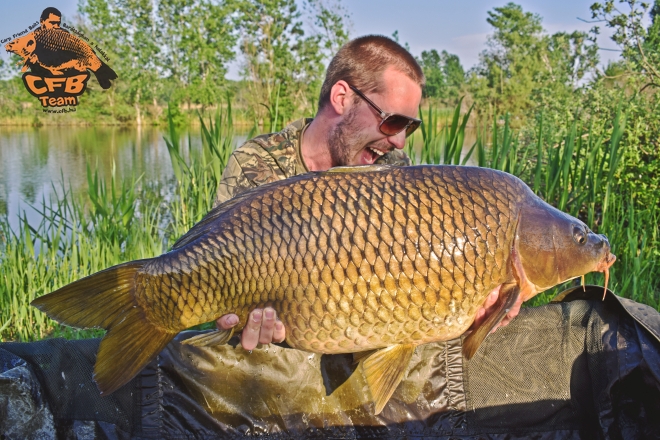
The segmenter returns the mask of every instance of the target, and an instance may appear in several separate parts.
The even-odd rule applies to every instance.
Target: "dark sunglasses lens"
[[[406,132],[406,137],[410,136],[417,128],[419,128],[421,121],[412,121],[410,125],[407,127]]]
[[[380,130],[385,134],[389,136],[395,135],[403,130],[408,124],[411,120],[410,119],[400,115],[391,115],[382,121],[380,126]]]

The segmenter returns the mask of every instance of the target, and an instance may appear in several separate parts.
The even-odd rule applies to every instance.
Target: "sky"
[[[419,56],[423,50],[437,49],[458,55],[465,70],[479,63],[478,55],[486,48],[485,43],[492,30],[486,19],[489,11],[496,7],[505,5],[508,0],[407,0],[343,0],[343,4],[349,13],[352,23],[350,37],[371,34],[380,34],[390,36],[398,30],[399,42],[409,44],[412,55]],[[587,31],[594,25],[577,19],[591,20],[590,6],[596,0],[514,0],[527,12],[539,14],[542,18],[542,24],[547,33],[578,30]],[[45,7],[54,6],[63,13],[65,21],[72,20],[77,13],[78,0],[30,0],[16,1],[2,0],[0,11],[0,40],[5,40],[37,20]],[[610,31],[601,27],[601,36],[598,42],[601,48],[616,49],[615,44],[609,39]],[[619,57],[617,52],[602,50],[600,55],[602,65]],[[238,79],[238,63],[233,63],[228,76],[232,79]],[[6,52],[1,49],[2,56],[6,59]]]

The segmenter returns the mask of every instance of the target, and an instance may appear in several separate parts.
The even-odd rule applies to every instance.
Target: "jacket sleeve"
[[[249,189],[285,178],[274,159],[259,145],[253,142],[248,142],[231,154],[218,186],[214,207],[236,196]]]

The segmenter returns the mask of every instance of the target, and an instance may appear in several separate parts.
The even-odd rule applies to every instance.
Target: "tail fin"
[[[138,260],[113,267],[69,284],[54,292],[36,299],[31,304],[53,319],[66,325],[84,328],[99,327],[108,330],[100,345],[94,370],[94,378],[102,395],[110,394],[125,384],[138,374],[147,363],[160,352],[175,335],[150,323],[141,307],[134,301],[136,272],[144,265],[147,260]]]
[[[108,89],[111,85],[111,81],[118,77],[114,70],[109,67],[108,65],[101,61],[101,65],[94,73],[100,85],[103,89]]]

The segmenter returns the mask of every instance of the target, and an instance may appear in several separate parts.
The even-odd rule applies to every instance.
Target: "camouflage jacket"
[[[305,128],[312,122],[312,118],[303,118],[291,123],[279,132],[261,135],[249,140],[233,152],[223,173],[217,191],[215,206],[235,196],[248,189],[301,174],[309,172],[302,158],[300,141]],[[403,166],[411,165],[411,159],[401,150],[395,150],[380,157],[376,163],[383,164],[391,164]]]

